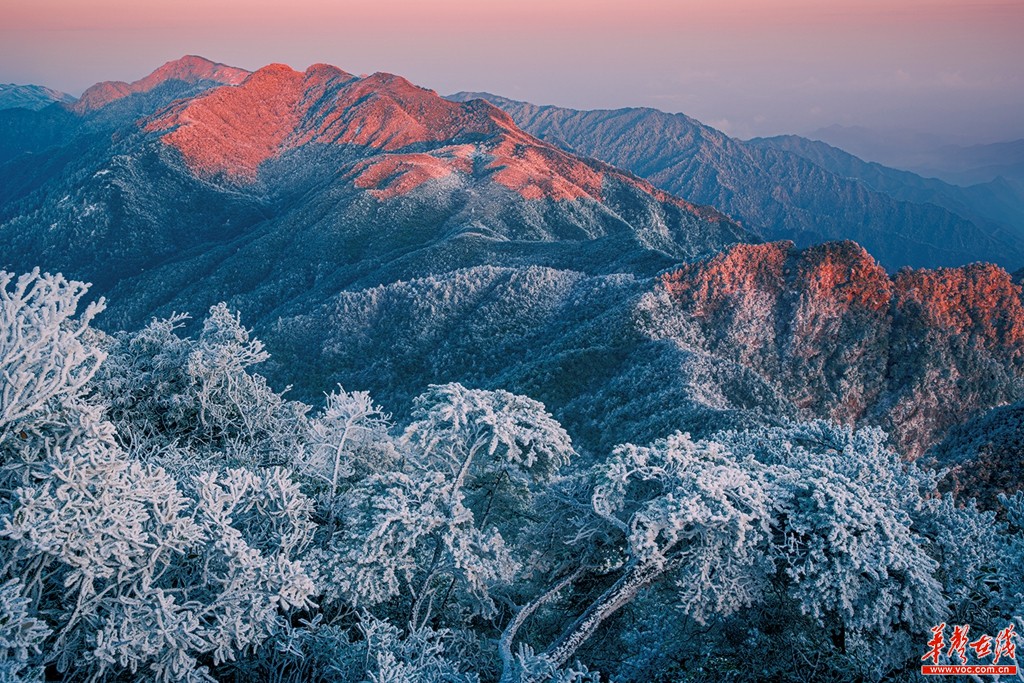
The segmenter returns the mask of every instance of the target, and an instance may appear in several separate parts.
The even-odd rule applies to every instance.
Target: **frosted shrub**
[[[479,683],[479,678],[476,674],[463,672],[458,661],[453,661],[446,656],[446,642],[450,633],[444,630],[436,631],[426,627],[416,629],[403,636],[401,630],[386,622],[370,618],[360,625],[366,642],[368,667],[366,674],[367,683]]]
[[[347,525],[332,547],[319,553],[325,589],[360,606],[373,606],[402,595],[411,602],[409,628],[418,629],[454,600],[475,614],[492,615],[495,611],[492,589],[510,582],[521,568],[502,530],[516,520],[510,513],[528,504],[534,494],[572,455],[569,438],[538,402],[504,392],[472,390],[456,385],[435,386],[416,400],[413,420],[398,443],[406,459],[403,470],[372,475],[355,486],[345,497],[342,517]]]
[[[293,557],[310,536],[309,503],[289,481],[286,472],[277,469],[258,474],[233,469],[225,475],[199,474],[192,495],[188,495],[162,470],[129,460],[118,449],[96,443],[91,449],[59,454],[37,471],[38,484],[17,490],[14,514],[6,521],[0,535],[7,540],[8,565],[27,577],[28,589],[42,593],[38,611],[56,631],[46,647],[47,658],[61,670],[99,674],[124,669],[171,682],[197,676],[197,657],[209,657],[214,664],[230,660],[261,643],[278,629],[284,611],[305,606],[313,586]]]
[[[530,658],[531,666],[538,666],[538,656],[556,668],[569,662],[579,648],[601,628],[605,621],[655,583],[670,579],[677,588],[678,605],[703,622],[717,613],[728,614],[756,601],[771,573],[771,562],[760,550],[770,536],[771,509],[768,490],[761,477],[761,468],[733,461],[720,444],[693,441],[686,435],[679,434],[646,447],[619,446],[606,464],[595,467],[590,504],[596,516],[590,522],[584,517],[575,542],[608,534],[622,538],[619,556],[587,570],[617,577],[607,590],[590,600],[581,614],[556,637],[542,654]],[[530,680],[522,657],[514,658],[512,644],[523,621],[516,617],[502,634],[503,681]],[[520,615],[528,615],[551,597],[544,593],[520,610]]]
[[[224,305],[214,306],[195,338],[183,335],[186,318],[177,315],[112,339],[88,329],[102,302],[74,315],[86,286],[36,272],[19,278],[0,272],[0,681],[36,681],[58,672],[66,680],[249,680],[402,683],[587,683],[603,679],[577,659],[626,680],[829,680],[897,678],[906,674],[927,629],[945,618],[999,629],[1018,616],[1024,596],[1024,494],[1001,498],[997,513],[935,495],[935,477],[900,459],[878,429],[852,430],[822,422],[721,432],[701,441],[679,433],[644,445],[624,444],[594,459],[577,458],[568,434],[540,403],[523,396],[450,384],[429,386],[400,430],[366,392],[335,391],[316,414],[272,390],[251,368],[268,358],[265,349]]]
[[[269,653],[265,647],[261,657],[240,662],[232,668],[239,673],[232,680],[268,680],[293,683],[312,681],[335,683],[382,681],[409,683],[475,683],[481,679],[472,667],[478,643],[471,633],[444,629],[437,630],[427,627],[411,632],[400,629],[387,621],[361,611],[352,615],[347,627],[326,623],[320,614],[308,620],[302,618],[297,626],[285,625]]]
[[[338,495],[356,483],[373,474],[392,470],[401,457],[394,440],[389,433],[390,419],[366,392],[346,392],[339,386],[339,391],[327,394],[325,407],[310,420],[305,448],[295,453],[295,465],[298,473],[306,480],[308,490],[315,492],[321,505],[321,516],[330,522],[332,530],[338,514]]]
[[[44,437],[67,438],[67,422],[76,420],[74,413],[82,408],[80,398],[84,388],[96,372],[105,355],[92,338],[89,322],[105,307],[102,299],[87,306],[84,312],[76,316],[76,308],[88,289],[86,284],[65,279],[62,275],[41,274],[37,269],[17,278],[9,272],[0,271],[0,465],[14,457],[30,460],[44,456],[47,446]]]
[[[188,316],[178,315],[154,321],[137,333],[120,333],[95,383],[99,395],[110,405],[110,415],[123,442],[141,454],[158,454],[169,445],[191,450],[214,465],[245,465],[290,464],[305,428],[305,405],[288,400],[272,390],[262,376],[250,372],[250,368],[268,358],[263,346],[222,303],[212,307],[197,339],[179,336]]]
[[[42,667],[30,663],[30,658],[41,654],[41,647],[51,631],[43,621],[31,616],[32,600],[24,595],[24,586],[20,580],[11,580],[0,586],[0,681],[41,681],[43,677]]]

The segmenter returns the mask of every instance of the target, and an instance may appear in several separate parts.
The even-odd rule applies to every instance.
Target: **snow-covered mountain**
[[[311,402],[331,383],[369,389],[388,405],[403,411],[426,384],[451,381],[511,389],[542,399],[587,447],[604,448],[627,439],[642,443],[679,429],[700,432],[798,417],[824,417],[848,423],[884,425],[905,454],[917,455],[943,437],[946,430],[989,406],[1021,397],[1020,289],[994,265],[897,274],[894,279],[861,248],[848,243],[800,250],[780,243],[749,247],[760,239],[714,208],[691,203],[627,172],[531,136],[505,112],[481,99],[452,102],[389,73],[358,77],[326,64],[300,72],[279,64],[248,73],[188,56],[133,84],[99,85],[74,108],[0,115],[10,133],[0,136],[0,265],[18,271],[37,266],[87,280],[112,301],[101,323],[110,329],[138,327],[154,315],[204,311],[221,300],[241,311],[272,350],[274,375]],[[652,123],[689,126],[690,143],[650,147],[651,168],[664,168],[664,154],[699,169],[715,196],[758,202],[758,175],[727,177],[712,170],[724,159],[756,165],[774,153],[834,184],[815,185],[824,213],[837,177],[797,155],[742,145],[689,120],[642,112],[636,115],[538,110],[530,125],[582,135],[598,119],[605,122],[587,136],[623,132],[623,153],[637,155]],[[913,251],[914,240],[896,229],[883,249],[890,258]],[[856,197],[897,207],[897,201],[851,181]],[[779,201],[772,210],[805,222],[816,216]],[[725,151],[716,161],[704,153],[717,144]],[[901,203],[907,217],[922,205]]]
[[[986,263],[891,272],[855,241],[767,242],[720,211],[672,194],[629,172],[533,136],[484,99],[453,102],[391,74],[356,76],[326,64],[299,71],[275,63],[251,73],[189,56],[133,83],[100,84],[77,105],[0,111],[0,667],[5,680],[404,681],[423,683],[526,683],[903,680],[917,676],[925,650],[954,618],[1009,661],[1024,588],[1024,494],[999,498],[1018,488],[1024,377],[1024,296],[1018,275]],[[646,114],[626,135],[625,152],[688,165],[732,207],[766,207],[764,182],[798,181],[792,194],[778,189],[769,214],[842,235],[829,206],[881,222],[857,228],[899,263],[924,234],[997,244],[985,231],[838,176],[805,156],[708,136],[693,146],[649,129],[663,118]],[[926,259],[962,258],[966,252],[931,244]],[[936,226],[897,221],[934,216]]]
[[[395,76],[380,73],[360,79],[331,66],[315,66],[303,73],[272,64],[234,86],[216,87],[206,79],[188,87],[209,88],[169,103],[169,88],[185,81],[175,77],[145,92],[131,94],[85,115],[67,113],[52,138],[17,155],[12,151],[3,173],[16,177],[5,190],[0,231],[7,245],[3,258],[12,266],[39,264],[92,280],[105,289],[117,283],[138,293],[121,300],[137,308],[121,322],[144,320],[153,310],[151,301],[193,306],[209,298],[233,298],[259,316],[289,300],[362,283],[387,282],[481,263],[549,265],[591,272],[655,272],[671,263],[753,237],[719,212],[674,197],[623,171],[564,152],[523,132],[503,112],[486,103],[455,104]],[[206,293],[196,298],[181,288],[188,282]],[[145,104],[154,111],[139,119],[134,111]]]
[[[71,95],[39,85],[0,84],[0,110],[20,108],[32,110],[38,110],[55,103],[72,103],[76,99]]]

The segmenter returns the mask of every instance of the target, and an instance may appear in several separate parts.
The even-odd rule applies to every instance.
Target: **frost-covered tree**
[[[412,420],[402,438],[418,448],[424,461],[448,468],[459,485],[499,473],[512,480],[517,485],[550,478],[561,467],[567,464],[572,451],[571,440],[561,425],[548,414],[543,405],[527,397],[506,392],[468,389],[457,383],[434,386],[414,401]]]
[[[594,564],[556,588],[585,602],[577,617],[539,651],[555,665],[566,663],[619,612],[644,598],[648,609],[661,609],[650,598],[661,595],[688,626],[665,636],[662,648],[707,666],[700,646],[689,639],[717,639],[719,657],[730,650],[742,662],[737,645],[718,641],[732,614],[751,634],[779,633],[795,623],[808,637],[804,645],[833,653],[836,662],[869,678],[879,678],[906,665],[913,638],[948,613],[937,562],[928,552],[928,539],[917,526],[928,513],[926,497],[935,480],[901,461],[885,444],[885,435],[877,430],[853,430],[817,423],[792,427],[721,433],[711,440],[696,441],[679,434],[646,447],[620,446],[606,463],[593,468],[590,501],[594,515],[582,520],[572,543],[618,534],[620,554],[601,565]],[[501,645],[506,681],[522,679],[513,656],[516,632],[526,620],[518,617],[507,626]],[[554,598],[540,591],[520,612],[528,617]],[[583,575],[603,576],[604,591],[584,590]],[[802,645],[790,632],[789,653]],[[767,658],[755,662],[760,667],[769,666]]]
[[[679,434],[646,447],[627,445],[617,448],[607,463],[595,467],[591,503],[595,518],[579,530],[574,540],[580,542],[612,528],[622,539],[618,557],[612,557],[601,570],[614,577],[610,586],[596,597],[545,649],[542,655],[553,667],[566,664],[603,623],[655,582],[670,578],[678,587],[678,604],[702,621],[716,613],[728,613],[754,602],[764,586],[770,560],[759,552],[768,538],[771,517],[769,495],[757,469],[733,462],[720,444],[692,441],[688,436]],[[524,618],[552,597],[546,592],[524,606],[506,628],[501,640],[501,655],[504,665],[503,681],[528,680],[531,675],[513,655],[513,645]]]
[[[308,607],[313,586],[297,559],[312,537],[311,503],[283,468],[202,472],[198,463],[178,482],[162,469],[135,459],[117,444],[123,439],[103,416],[103,405],[82,398],[104,355],[88,324],[102,304],[91,306],[77,319],[74,310],[86,286],[33,271],[10,288],[12,277],[3,273],[3,435],[20,447],[3,451],[21,460],[21,487],[3,490],[0,542],[3,614],[4,668],[30,675],[51,664],[68,679],[114,677],[126,672],[162,680],[210,679],[209,668],[249,652],[279,630],[288,611]],[[208,413],[222,420],[241,404],[234,380],[259,347],[249,346],[234,317],[216,310],[199,346],[189,359],[193,366],[207,368],[191,377],[210,380]],[[126,377],[138,387],[154,377]]]
[[[265,379],[249,369],[269,358],[263,346],[222,303],[212,307],[196,339],[180,335],[188,316],[177,315],[155,321],[136,333],[119,333],[95,382],[96,392],[108,404],[110,418],[117,427],[120,442],[140,453],[163,453],[177,449],[191,450],[203,458],[214,457],[215,465],[248,465],[289,464],[306,429],[304,416],[309,407],[287,399],[269,387]]]
[[[1002,497],[993,512],[936,492],[937,477],[899,458],[878,429],[855,430],[821,422],[718,432],[708,427],[702,440],[682,434],[577,457],[567,433],[541,404],[524,396],[451,384],[430,386],[398,428],[366,392],[333,391],[318,412],[286,399],[251,369],[268,354],[224,305],[215,306],[195,337],[185,336],[183,316],[155,321],[140,331],[107,337],[88,328],[101,303],[75,316],[85,285],[37,273],[2,281],[0,455],[0,680],[187,680],[469,683],[477,681],[583,683],[606,680],[594,667],[621,681],[880,680],[906,676],[931,625],[949,619],[996,631],[1018,616],[1024,599],[1024,494]]]
[[[304,448],[295,450],[294,459],[296,470],[306,481],[308,490],[316,494],[322,519],[326,522],[329,532],[333,532],[338,516],[339,496],[353,485],[373,474],[390,471],[396,467],[401,457],[397,444],[389,432],[391,425],[390,417],[375,403],[367,392],[346,392],[340,386],[338,391],[326,394],[326,405],[309,422]]]
[[[257,474],[243,470],[198,474],[187,492],[163,470],[128,459],[118,448],[96,441],[90,448],[58,453],[36,471],[37,484],[16,491],[13,514],[2,525],[7,571],[24,577],[28,592],[37,598],[36,610],[55,631],[46,644],[46,661],[72,677],[86,678],[124,670],[165,681],[210,679],[198,658],[219,664],[254,648],[278,630],[286,611],[306,607],[313,587],[296,557],[311,536],[310,503],[290,480],[287,471],[275,468]]]
[[[824,632],[842,657],[843,666],[870,678],[881,677],[904,666],[916,643],[916,637],[946,616],[947,608],[936,560],[927,550],[928,539],[919,524],[926,514],[927,497],[934,488],[934,478],[903,460],[888,446],[885,432],[872,428],[856,430],[819,421],[792,427],[751,431],[744,434],[722,435],[740,457],[748,455],[768,465],[775,492],[774,548],[770,549],[782,576],[776,583],[786,588],[786,598],[807,621],[808,630]]]
[[[0,270],[0,465],[14,458],[25,460],[42,458],[57,440],[73,438],[80,413],[90,409],[80,401],[84,389],[105,357],[89,327],[93,318],[105,308],[102,299],[89,304],[82,313],[76,315],[76,310],[89,285],[36,270],[16,278],[12,273]]]
[[[1001,538],[1002,544],[999,555],[999,585],[1001,589],[998,594],[1002,614],[1012,614],[1020,618],[1024,609],[1024,492],[1019,491],[1011,496],[1001,495],[999,499],[1005,513],[1007,521]]]
[[[347,523],[335,546],[320,553],[327,587],[359,606],[372,606],[400,597],[408,603],[407,616],[411,629],[421,628],[455,599],[470,613],[488,616],[495,614],[493,588],[510,583],[522,566],[507,539],[522,522],[513,513],[527,509],[535,493],[569,460],[573,452],[568,435],[537,401],[500,391],[473,390],[456,384],[435,386],[416,400],[413,420],[399,441],[405,460],[403,469],[371,475],[346,494],[343,516]]]

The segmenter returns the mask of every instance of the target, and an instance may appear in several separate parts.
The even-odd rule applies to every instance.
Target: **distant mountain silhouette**
[[[986,144],[969,144],[965,141],[948,139],[901,130],[874,130],[857,126],[832,125],[813,132],[808,137],[842,148],[862,158],[964,186],[987,183],[1001,178],[1024,183],[1024,139]]]
[[[1024,239],[1024,184],[1001,178],[980,184],[963,187],[947,183],[936,178],[926,178],[908,171],[897,170],[872,162],[866,162],[855,156],[826,143],[797,136],[778,136],[749,140],[745,144],[770,147],[797,154],[838,175],[860,181],[873,190],[887,194],[898,200],[922,204],[931,203],[942,207],[998,234],[1002,232],[1011,239]]]

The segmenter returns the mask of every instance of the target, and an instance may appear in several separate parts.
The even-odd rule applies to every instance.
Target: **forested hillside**
[[[1024,592],[1024,493],[998,497],[998,516],[935,495],[936,477],[888,449],[883,432],[814,422],[722,431],[698,440],[678,432],[644,445],[625,444],[601,453],[582,453],[540,402],[504,391],[469,389],[457,383],[425,387],[405,416],[386,416],[368,394],[336,388],[316,411],[281,395],[253,370],[267,355],[230,309],[214,305],[194,338],[182,335],[180,318],[155,321],[139,332],[105,335],[90,326],[103,301],[78,310],[86,286],[38,271],[20,276],[0,272],[0,351],[6,378],[0,413],[0,544],[6,561],[0,597],[0,663],[8,680],[81,680],[479,681],[628,681],[881,679],[911,675],[932,625],[955,617],[1010,642]]]

